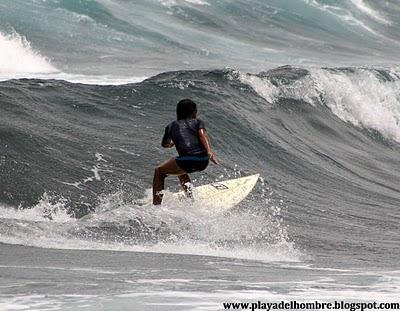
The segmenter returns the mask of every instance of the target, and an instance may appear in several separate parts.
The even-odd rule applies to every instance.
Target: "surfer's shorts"
[[[209,157],[207,156],[179,156],[175,158],[176,160],[177,165],[186,172],[188,173],[192,173],[197,171],[201,171],[205,169],[208,166],[209,162]]]

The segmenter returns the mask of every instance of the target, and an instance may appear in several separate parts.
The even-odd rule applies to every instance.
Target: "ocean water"
[[[264,1],[157,0],[135,1],[109,0],[2,0],[0,6],[0,310],[224,310],[223,302],[275,302],[295,300],[299,302],[398,302],[400,290],[400,68],[398,64],[400,5],[397,1],[328,0]],[[174,118],[177,101],[190,97],[198,103],[199,117],[205,121],[215,150],[222,164],[192,175],[196,185],[257,173],[262,176],[251,194],[238,206],[221,216],[201,213],[199,203],[143,208],[142,202],[150,196],[153,169],[158,163],[175,155],[175,151],[161,148],[160,142],[164,127]],[[178,190],[177,178],[167,178],[168,191]]]

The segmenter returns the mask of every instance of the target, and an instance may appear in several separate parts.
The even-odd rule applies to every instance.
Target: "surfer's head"
[[[197,113],[197,106],[195,102],[189,99],[184,99],[180,101],[179,101],[177,105],[176,111],[178,120],[190,118],[195,118]]]

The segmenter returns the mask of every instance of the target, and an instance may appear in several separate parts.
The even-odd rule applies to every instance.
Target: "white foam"
[[[132,76],[94,75],[89,75],[69,73],[62,72],[52,64],[49,59],[33,48],[25,36],[21,35],[14,31],[13,33],[9,34],[0,33],[0,81],[25,78],[32,79],[50,79],[63,80],[75,83],[102,85],[118,85],[141,82],[148,77],[142,76]]]
[[[357,8],[363,13],[367,15],[377,21],[384,24],[391,24],[390,22],[383,17],[382,17],[380,13],[374,10],[370,7],[362,0],[351,0],[351,1],[356,8]]]
[[[137,76],[127,77],[121,76],[99,75],[93,75],[75,74],[59,72],[45,73],[0,73],[0,81],[4,81],[12,79],[20,79],[24,78],[31,79],[37,79],[50,80],[50,79],[67,81],[72,83],[76,83],[96,85],[122,85],[132,83],[137,83],[143,81],[148,77],[142,76]]]
[[[373,70],[365,69],[356,69],[352,72],[348,71],[334,71],[322,69],[310,69],[311,75],[308,75],[289,84],[273,85],[268,79],[252,75],[239,74],[241,82],[249,85],[261,96],[273,104],[278,98],[287,98],[304,101],[312,105],[321,104],[320,97],[324,98],[324,104],[328,106],[334,114],[344,121],[363,128],[376,130],[385,137],[400,142],[400,71],[392,69],[391,75],[394,81],[382,81]]]
[[[378,33],[359,19],[358,19],[348,10],[346,10],[341,7],[330,5],[322,4],[315,0],[302,0],[304,1],[309,5],[317,9],[325,12],[345,22],[350,25],[354,26],[358,26],[362,28],[368,32],[374,35],[381,37],[384,37]]]
[[[53,201],[51,197],[46,193],[44,193],[38,203],[34,208],[16,208],[4,206],[0,206],[0,213],[2,219],[10,219],[31,221],[58,222],[62,223],[71,221],[75,220],[69,216],[66,212],[65,201],[61,200]]]
[[[182,1],[176,0],[159,0],[159,1],[162,5],[167,7],[170,8],[174,6],[177,6],[181,4],[187,3],[197,5],[209,5],[211,4],[204,0],[180,0]]]
[[[313,78],[325,100],[325,104],[331,109],[333,113],[346,122],[350,122],[355,125],[378,131],[387,138],[400,142],[400,80],[388,81],[382,82],[372,71],[360,69],[352,73],[336,72],[332,72],[325,70],[317,69],[312,71]]]
[[[123,197],[119,191],[113,196],[104,197],[97,212],[81,219],[75,219],[68,216],[62,204],[54,209],[54,205],[48,197],[44,199],[36,206],[30,210],[1,209],[1,221],[10,224],[5,230],[0,230],[0,242],[47,248],[127,251],[210,256],[266,261],[286,261],[291,262],[300,260],[303,256],[286,237],[285,229],[280,222],[280,218],[273,215],[266,217],[250,213],[239,212],[216,217],[199,213],[194,205],[172,207],[140,206],[123,203]],[[116,229],[115,238],[120,237],[121,228],[129,229],[132,225],[128,220],[138,223],[137,230],[147,236],[150,229],[151,241],[147,239],[135,241],[135,236],[127,236],[118,243],[113,237],[105,240],[101,237],[97,238],[92,238],[94,228],[101,230],[103,223],[114,224]],[[275,236],[274,242],[259,240],[263,236],[270,237]],[[49,218],[47,210],[52,210]],[[274,209],[272,205],[268,208]]]
[[[261,77],[249,74],[244,74],[240,73],[239,78],[241,82],[250,86],[262,97],[266,99],[269,103],[273,103],[277,99],[281,97],[285,98],[289,98],[299,100],[304,100],[308,102],[313,105],[314,104],[313,99],[319,95],[315,91],[314,81],[307,76],[302,79],[297,80],[290,84],[288,84],[277,86],[273,84],[266,78],[261,78]]]
[[[26,74],[41,73],[41,74],[58,72],[59,70],[52,65],[48,59],[32,48],[31,44],[26,37],[14,32],[11,34],[4,34],[0,32],[0,75]]]
[[[266,99],[267,101],[271,103],[278,97],[279,93],[279,88],[274,85],[267,79],[263,79],[257,76],[253,75],[248,75],[240,73],[239,78],[241,82],[250,86],[262,97]]]
[[[76,308],[78,308],[92,299],[96,299],[98,297],[94,295],[80,295],[76,294],[62,295],[43,295],[35,294],[29,295],[17,294],[12,295],[3,295],[0,299],[0,309],[4,311],[27,310],[63,310],[66,304],[77,304]]]
[[[199,5],[210,5],[207,1],[201,0],[184,0],[188,3]]]
[[[385,275],[398,275],[398,271],[372,272],[365,273],[355,270],[347,274],[348,279],[341,278],[341,274],[318,275],[294,274],[294,279],[285,281],[268,280],[268,275],[276,276],[276,271],[267,266],[265,281],[248,281],[239,279],[203,278],[125,278],[118,281],[133,285],[140,284],[130,291],[126,289],[107,296],[107,303],[111,308],[118,309],[118,304],[126,306],[135,302],[137,307],[149,307],[155,310],[219,310],[224,302],[245,302],[254,303],[259,300],[264,303],[275,303],[295,301],[299,303],[328,302],[343,301],[347,304],[353,303],[352,308],[356,309],[355,303],[370,303],[375,301],[379,303],[389,303],[398,301],[399,281],[394,279],[380,280]],[[45,295],[36,294],[2,295],[0,302],[0,310],[13,310],[40,309],[53,310],[78,308],[84,303],[90,308],[95,308],[99,300],[105,295],[79,294],[69,294],[57,295],[53,293]],[[72,271],[93,272],[89,269],[67,269]],[[208,288],[216,288],[220,285],[219,290],[202,290]],[[196,288],[200,290],[185,290],[185,286],[189,288]],[[111,274],[122,273],[122,271],[110,271]],[[103,273],[105,272],[94,270],[93,273]],[[283,271],[284,274],[295,270]],[[368,280],[369,276],[373,280]]]
[[[176,298],[180,303],[184,297],[186,299],[192,299],[192,305],[196,304],[201,301],[205,301],[217,303],[221,301],[240,301],[244,302],[258,300],[254,297],[262,297],[262,301],[276,302],[285,301],[312,302],[318,300],[326,302],[343,301],[347,303],[354,302],[371,302],[376,301],[377,303],[386,302],[397,301],[398,295],[399,284],[398,280],[379,280],[374,283],[370,283],[363,285],[353,281],[360,280],[365,276],[375,277],[379,278],[382,274],[380,272],[364,274],[354,271],[354,273],[347,274],[353,277],[351,282],[337,278],[337,274],[332,274],[328,277],[323,275],[318,277],[313,280],[305,279],[282,282],[270,281],[272,282],[250,282],[240,281],[240,284],[243,289],[239,291],[235,290],[222,290],[211,292],[188,292],[169,290],[125,293],[117,296],[122,298],[143,297],[153,297],[154,302],[167,299],[172,302],[172,298]],[[274,288],[278,283],[285,286],[285,293],[265,288]],[[384,273],[391,274],[397,271],[389,271]],[[232,282],[234,287],[235,281]]]
[[[266,262],[297,262],[301,260],[300,253],[287,245],[282,248],[278,245],[263,250],[250,247],[246,248],[244,247],[236,249],[210,247],[210,245],[197,243],[184,243],[180,244],[174,243],[159,243],[152,245],[132,245],[116,242],[110,243],[97,241],[86,241],[82,239],[66,238],[61,236],[55,237],[51,237],[43,234],[39,237],[21,239],[21,237],[0,237],[0,241],[7,244],[22,245],[44,248],[80,250],[99,250],[112,251],[139,252],[163,254],[194,255],[200,256],[217,257],[250,260],[254,260]]]

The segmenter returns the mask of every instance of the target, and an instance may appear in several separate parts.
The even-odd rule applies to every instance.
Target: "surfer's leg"
[[[189,175],[185,173],[186,174],[180,175],[178,176],[180,183],[184,191],[186,196],[190,198],[192,198],[191,180]]]
[[[157,205],[161,204],[162,198],[162,190],[164,190],[164,183],[166,176],[171,175],[182,175],[187,173],[179,167],[176,163],[175,158],[171,158],[173,159],[168,160],[155,168],[154,176],[153,181],[153,205]]]

